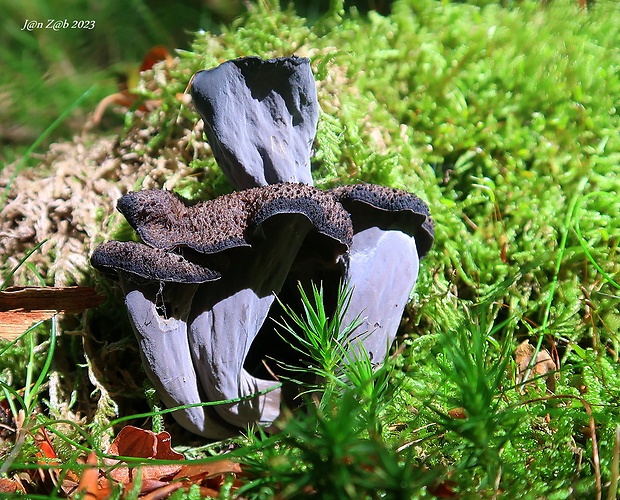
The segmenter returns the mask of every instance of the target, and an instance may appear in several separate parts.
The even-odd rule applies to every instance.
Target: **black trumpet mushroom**
[[[350,216],[331,195],[310,186],[301,184],[278,184],[236,192],[189,207],[169,191],[153,190],[130,193],[121,198],[117,206],[144,242],[110,242],[100,245],[90,258],[93,266],[105,272],[117,272],[125,297],[125,303],[138,340],[146,371],[168,407],[244,398],[240,401],[207,408],[191,408],[173,413],[180,424],[196,433],[211,438],[221,438],[254,424],[269,425],[279,416],[281,397],[277,382],[256,377],[245,371],[244,364],[255,337],[264,323],[297,255],[303,253],[306,242],[321,250],[323,257],[334,262],[347,250],[353,236]]]
[[[401,190],[370,184],[358,184],[338,187],[330,191],[351,215],[354,233],[349,251],[342,257],[345,261],[344,282],[353,289],[349,306],[343,318],[343,324],[349,324],[359,316],[361,322],[358,340],[374,363],[382,363],[395,337],[406,305],[417,280],[420,259],[426,255],[433,243],[434,229],[426,204],[414,195]]]
[[[425,202],[405,191],[369,184],[344,185],[324,192],[312,186],[310,159],[318,118],[318,104],[309,60],[295,57],[266,60],[248,56],[196,74],[190,87],[194,103],[205,124],[205,133],[220,167],[238,191],[192,206],[169,191],[151,190],[129,193],[119,199],[117,207],[140,237],[140,242],[107,242],[99,246],[90,258],[94,267],[118,280],[125,295],[125,303],[138,341],[144,368],[167,408],[210,402],[219,404],[177,410],[172,414],[180,424],[192,432],[213,439],[227,438],[252,425],[270,426],[279,418],[283,405],[290,404],[288,386],[280,384],[274,377],[274,368],[300,363],[299,353],[281,340],[273,320],[281,320],[282,312],[275,296],[289,306],[300,306],[299,284],[322,283],[328,308],[334,306],[341,283],[353,290],[343,326],[360,317],[362,322],[349,340],[350,350],[366,350],[374,364],[384,361],[418,276],[419,262],[433,245],[433,223]]]

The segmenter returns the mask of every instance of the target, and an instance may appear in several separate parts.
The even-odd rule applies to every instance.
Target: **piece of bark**
[[[97,294],[94,288],[88,287],[75,286],[73,287],[11,287],[0,292],[0,339],[13,340],[35,323],[49,319],[59,312],[74,313],[80,313],[89,308],[97,307],[104,302],[105,298]]]

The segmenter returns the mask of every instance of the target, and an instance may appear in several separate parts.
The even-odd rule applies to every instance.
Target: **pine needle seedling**
[[[360,406],[367,430],[372,435],[381,436],[384,425],[382,419],[385,410],[394,394],[400,387],[399,379],[395,375],[395,358],[389,356],[379,365],[373,364],[368,353],[362,344],[357,344],[355,348],[345,353],[345,361],[342,366],[342,375],[338,382],[344,393],[349,392],[354,396]]]
[[[342,325],[342,319],[350,304],[352,290],[343,285],[340,286],[333,314],[329,316],[326,306],[324,293],[322,284],[318,287],[312,282],[312,299],[309,298],[302,285],[298,284],[304,314],[300,315],[290,306],[280,303],[289,320],[284,318],[276,324],[284,329],[286,334],[281,336],[293,349],[309,357],[312,364],[306,368],[292,368],[302,372],[311,372],[325,383],[323,394],[330,394],[336,390],[341,373],[341,367],[346,357],[348,341],[360,324],[358,317],[349,325]]]
[[[343,325],[343,317],[350,303],[351,290],[341,285],[333,317],[328,317],[322,286],[312,285],[312,300],[299,285],[304,311],[300,314],[283,305],[288,317],[279,323],[292,338],[291,344],[298,350],[310,355],[316,365],[308,369],[326,383],[319,404],[306,406],[306,412],[299,412],[288,421],[279,435],[268,437],[263,433],[251,438],[252,442],[242,458],[243,464],[254,478],[236,493],[251,498],[291,498],[309,494],[322,498],[410,498],[420,494],[427,485],[437,477],[438,472],[429,473],[416,466],[413,449],[399,454],[383,440],[381,432],[381,412],[386,407],[394,387],[390,383],[394,364],[390,358],[380,366],[374,366],[361,343],[352,344],[347,341],[359,325],[359,317],[350,325]]]
[[[520,420],[519,410],[511,407],[503,407],[501,398],[507,378],[507,368],[511,360],[511,336],[507,336],[500,345],[493,337],[513,319],[509,317],[495,326],[488,321],[489,303],[481,303],[473,308],[456,330],[442,334],[439,339],[441,353],[437,362],[446,396],[443,402],[451,409],[458,408],[463,418],[456,418],[434,401],[429,401],[428,406],[440,426],[456,436],[457,456],[461,457],[456,466],[457,471],[463,473],[469,469],[481,467],[485,472],[482,476],[483,486],[497,489],[502,473],[502,463],[501,454],[504,446],[510,439]],[[441,398],[436,390],[433,399]]]
[[[411,453],[397,454],[379,435],[367,432],[366,413],[354,390],[348,390],[331,399],[328,411],[312,405],[307,414],[290,421],[284,431],[279,456],[281,466],[280,471],[288,476],[282,483],[282,498],[296,497],[301,492],[313,493],[319,498],[333,499],[342,498],[414,498],[437,476],[437,472],[427,473],[415,465],[414,457]]]

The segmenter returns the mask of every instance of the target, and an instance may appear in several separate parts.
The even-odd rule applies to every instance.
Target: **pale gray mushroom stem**
[[[136,335],[145,372],[157,390],[162,402],[169,408],[202,403],[205,399],[191,357],[187,334],[187,320],[192,300],[198,284],[219,279],[220,273],[191,262],[180,255],[170,253],[138,243],[112,241],[100,245],[91,256],[92,265],[103,271],[117,276],[125,296],[125,303],[131,324]],[[212,439],[223,439],[237,434],[235,428],[228,425],[218,417],[210,407],[194,407],[173,412],[173,417],[184,427],[194,433]]]
[[[417,197],[404,191],[368,184],[358,184],[336,188],[331,191],[351,214],[354,230],[353,240],[349,251],[343,258],[345,262],[345,282],[352,290],[351,300],[342,325],[348,325],[358,317],[362,323],[354,332],[359,332],[359,338],[350,339],[353,349],[362,344],[374,364],[383,362],[396,335],[406,305],[417,280],[419,268],[419,259],[427,253],[433,243],[433,228],[427,206]]]
[[[242,428],[252,425],[269,425],[279,417],[282,397],[276,381],[254,377],[245,370],[244,364],[255,339],[268,316],[274,301],[289,273],[293,262],[310,234],[322,240],[322,252],[335,262],[336,256],[345,252],[350,242],[352,229],[349,216],[333,197],[309,186],[298,184],[281,184],[234,193],[228,197],[242,197],[247,200],[255,198],[245,234],[251,245],[250,249],[242,249],[218,282],[201,285],[195,297],[190,318],[189,338],[195,365],[209,400],[216,401],[247,398],[242,401],[215,407],[218,414],[227,422]],[[246,397],[268,389],[274,390],[252,398]]]
[[[216,68],[196,73],[191,84],[191,93],[195,106],[205,125],[204,130],[217,162],[236,189],[242,189],[286,182],[296,182],[312,185],[310,162],[312,147],[317,128],[319,109],[314,79],[308,59],[294,56],[265,60],[255,57],[248,57],[225,62]]]
[[[398,230],[390,230],[374,226],[355,233],[349,253],[345,282],[353,290],[350,305],[343,318],[343,325],[348,325],[359,316],[361,323],[355,332],[360,332],[360,338],[351,339],[353,345],[359,342],[363,345],[372,362],[379,363],[383,361],[396,335],[404,310],[417,279],[419,268],[419,260],[414,238]]]
[[[201,392],[201,385],[197,377],[190,352],[187,333],[187,318],[194,293],[198,285],[167,285],[164,290],[160,284],[139,285],[130,279],[121,276],[120,284],[125,295],[125,302],[134,331],[137,338],[144,369],[166,407],[170,408],[201,403],[207,400]],[[182,426],[193,433],[212,439],[222,439],[236,435],[236,429],[226,424],[215,415],[212,407],[194,407],[175,411],[173,416]],[[164,311],[163,303],[174,304],[176,311]]]
[[[244,368],[244,362],[260,328],[267,318],[275,298],[288,274],[292,263],[306,236],[314,228],[306,216],[298,215],[292,220],[287,216],[286,229],[268,238],[254,251],[249,266],[238,267],[225,275],[222,281],[201,285],[192,309],[189,334],[195,363],[210,400],[216,401],[244,397],[278,386],[277,381],[261,379],[250,375]],[[269,425],[280,416],[281,393],[279,388],[254,398],[227,405],[217,405],[216,410],[225,421],[243,428],[250,424]]]

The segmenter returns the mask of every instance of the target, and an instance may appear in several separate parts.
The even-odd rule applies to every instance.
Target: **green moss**
[[[194,72],[246,54],[273,57],[297,53],[313,59],[321,110],[312,171],[318,187],[365,181],[407,189],[427,200],[436,223],[436,245],[423,262],[420,277],[402,329],[405,349],[393,378],[394,391],[372,420],[352,394],[345,394],[344,406],[333,400],[326,415],[315,412],[292,421],[280,437],[242,440],[241,458],[258,476],[243,492],[256,499],[283,492],[293,496],[295,485],[322,488],[332,472],[351,478],[349,493],[368,492],[368,483],[387,493],[394,478],[405,477],[420,497],[428,493],[427,483],[416,472],[428,466],[439,483],[449,476],[458,494],[483,497],[518,492],[528,498],[593,497],[596,491],[596,456],[603,486],[611,480],[615,430],[620,414],[620,378],[617,368],[620,339],[618,246],[620,241],[620,176],[620,119],[616,109],[620,86],[620,13],[617,2],[600,0],[585,13],[572,0],[504,2],[504,8],[491,1],[452,3],[429,0],[397,0],[390,15],[341,13],[341,3],[332,1],[331,11],[311,26],[289,9],[280,9],[276,2],[260,2],[221,34],[199,33],[161,90],[162,108],[146,119],[157,132],[145,149],[152,154],[198,119],[192,109],[177,100]],[[557,352],[560,372],[555,395],[546,394],[543,379],[524,390],[515,386],[515,364],[508,349],[525,339]],[[211,198],[231,189],[209,155],[190,164],[201,174],[180,183],[176,191],[190,199]],[[355,472],[372,470],[377,474],[366,484],[363,472],[353,477],[337,462],[329,472],[320,466],[325,455],[356,464]],[[448,412],[456,405],[465,408],[469,418],[452,420]],[[597,430],[598,447],[582,432],[593,420]],[[354,453],[373,453],[371,462],[355,461]],[[146,123],[128,120],[128,132]]]

